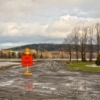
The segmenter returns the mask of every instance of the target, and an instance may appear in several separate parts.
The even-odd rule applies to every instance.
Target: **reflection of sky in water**
[[[88,67],[100,67],[100,66],[99,66],[95,64],[90,64],[92,65],[85,65]]]
[[[9,80],[11,81],[1,82],[0,81],[0,86],[6,86],[13,85],[11,84],[15,81],[13,80]]]
[[[13,62],[0,62],[0,67],[12,65],[17,65],[21,63]]]

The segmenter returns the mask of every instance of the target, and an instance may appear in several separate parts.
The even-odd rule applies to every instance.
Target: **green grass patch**
[[[95,62],[65,62],[65,64],[70,70],[83,71],[96,72],[100,72],[100,67],[91,67],[92,64],[95,64]],[[86,65],[90,65],[91,66],[86,66]]]

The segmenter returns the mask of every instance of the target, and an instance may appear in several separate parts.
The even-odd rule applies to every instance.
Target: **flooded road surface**
[[[31,66],[30,71],[34,74],[31,76],[24,76],[23,73],[25,72],[25,68],[21,67],[21,65],[17,65],[8,70],[0,71],[0,100],[100,100],[100,74],[91,73],[87,73],[81,72],[70,71],[65,68],[63,64],[60,63],[55,61],[43,61],[45,62],[38,63],[32,67]]]

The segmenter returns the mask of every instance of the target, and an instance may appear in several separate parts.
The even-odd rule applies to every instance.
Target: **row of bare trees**
[[[76,54],[76,59],[78,62],[79,57],[79,53],[81,55],[81,59],[82,61],[86,61],[86,54],[88,51],[89,55],[89,60],[92,61],[93,57],[94,48],[95,50],[96,48],[96,53],[99,54],[100,50],[100,23],[96,23],[93,27],[75,27],[70,34],[68,34],[64,40],[64,42],[63,42],[65,46],[66,47],[68,52],[69,52],[70,60],[71,62],[72,56],[72,51],[74,50]],[[95,48],[93,47],[95,46]]]

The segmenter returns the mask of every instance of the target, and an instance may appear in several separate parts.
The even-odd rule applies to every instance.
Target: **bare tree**
[[[80,44],[81,57],[82,61],[86,61],[86,52],[87,40],[88,27],[83,27],[81,31]]]
[[[72,43],[71,45],[72,41],[72,34],[70,34],[65,37],[67,38],[65,38],[63,43],[65,44],[65,49],[68,51],[70,59],[71,62],[72,56]]]
[[[73,35],[73,41],[75,48],[76,56],[77,62],[79,58],[79,29],[80,31],[79,27],[75,27],[72,31]]]
[[[97,54],[99,54],[100,50],[100,23],[98,23],[95,25],[96,33],[96,40],[97,50]]]
[[[94,35],[94,29],[95,28],[91,27],[89,29],[88,35],[89,35],[88,39],[89,47],[89,61],[92,61],[93,57],[93,47]]]

